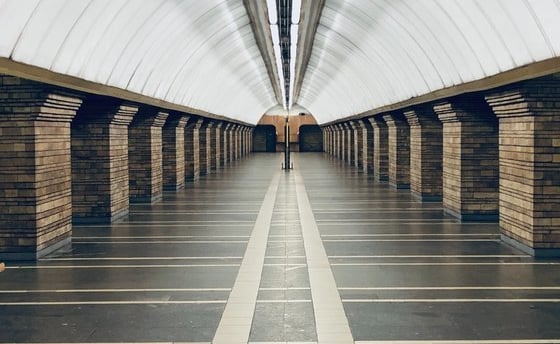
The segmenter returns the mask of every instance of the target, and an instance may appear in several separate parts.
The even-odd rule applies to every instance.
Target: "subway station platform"
[[[501,242],[498,223],[461,222],[444,214],[441,203],[416,201],[407,190],[398,190],[322,153],[294,154],[294,170],[282,171],[280,154],[254,154],[186,186],[184,190],[164,193],[162,202],[131,205],[129,219],[110,225],[74,225],[72,245],[34,262],[10,262],[0,277],[0,343],[129,343],[133,342],[172,343],[560,343],[560,260],[536,259]]]

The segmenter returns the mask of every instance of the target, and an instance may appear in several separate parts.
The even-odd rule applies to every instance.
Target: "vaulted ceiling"
[[[284,85],[276,70],[265,0],[0,0],[0,68],[1,72],[9,72],[10,63],[34,67],[94,84],[110,86],[150,98],[255,124],[265,111],[282,102],[281,89]],[[306,108],[322,123],[358,114],[450,87],[481,79],[526,65],[560,56],[560,0],[308,0],[303,1],[296,62],[294,102]]]

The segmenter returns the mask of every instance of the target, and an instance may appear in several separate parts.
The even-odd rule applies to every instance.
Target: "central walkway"
[[[286,343],[560,343],[560,267],[558,261],[536,260],[500,242],[497,224],[463,223],[444,215],[440,203],[419,203],[406,191],[397,191],[321,154],[295,154],[295,169],[288,172],[280,170],[281,155],[256,154],[221,172],[207,176],[179,192],[165,193],[162,203],[133,205],[129,220],[117,224],[75,226],[73,247],[53,254],[37,263],[10,263],[0,277],[0,342],[93,342]]]

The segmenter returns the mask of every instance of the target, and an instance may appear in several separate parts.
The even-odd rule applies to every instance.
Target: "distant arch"
[[[273,125],[257,125],[254,130],[253,135],[253,152],[276,152],[276,144],[277,138],[276,127]]]
[[[323,152],[323,132],[319,125],[301,125],[299,128],[299,148],[300,152]]]

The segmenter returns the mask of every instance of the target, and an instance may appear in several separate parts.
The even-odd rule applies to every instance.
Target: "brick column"
[[[15,77],[0,75],[0,259],[20,260],[35,259],[71,242],[72,221],[70,124],[81,104],[81,99],[46,85],[29,81]]]
[[[251,154],[254,150],[254,142],[253,140],[255,127],[254,127],[252,128],[251,128],[249,137],[250,149]]]
[[[401,113],[394,113],[383,116],[388,128],[389,158],[389,183],[398,189],[406,189],[410,188],[410,129],[403,114]]]
[[[214,122],[210,120],[206,120],[199,131],[200,149],[200,171],[201,175],[206,175],[212,172],[212,160],[215,160],[215,156],[212,156],[212,142],[214,138],[212,134],[214,130]]]
[[[154,202],[161,199],[163,190],[162,144],[162,128],[168,116],[168,113],[162,112],[155,108],[147,107],[140,109],[138,113],[132,121],[129,127],[129,178],[130,202]]]
[[[352,126],[350,122],[346,122],[345,124],[344,122],[345,134],[345,139],[346,139],[345,143],[346,147],[345,156],[345,161],[349,164],[353,166],[355,162],[354,153],[355,149],[354,140],[354,131]]]
[[[231,129],[232,123],[225,123],[222,127],[222,136],[221,157],[221,167],[225,167],[228,165],[229,159],[229,151],[230,147],[229,142],[229,134]]]
[[[204,120],[197,117],[191,117],[185,129],[185,177],[186,181],[193,181],[198,179],[200,175],[200,141],[199,132]]]
[[[363,169],[363,142],[364,138],[363,131],[363,122],[359,120],[350,122],[352,127],[354,140],[353,144],[354,150],[353,148],[354,153],[353,158],[354,156],[354,166],[358,168],[361,172]]]
[[[122,104],[122,101],[106,97],[91,96],[87,98],[72,124],[71,134],[72,156],[72,209],[73,223],[109,223],[120,219],[128,215],[129,207],[128,127],[139,108],[135,106]]]
[[[231,129],[229,139],[230,139],[229,162],[233,162],[237,160],[237,133],[239,129],[239,125],[233,125]]]
[[[523,82],[486,97],[499,119],[500,210],[500,226],[503,238],[508,242],[535,256],[560,256],[560,106],[559,76],[555,75]]]
[[[404,112],[410,127],[410,172],[411,188],[412,194],[423,201],[441,201],[443,192],[442,169],[443,145],[443,129],[442,124],[433,110],[432,106],[423,106]]]
[[[222,135],[222,130],[223,122],[216,122],[215,125],[214,132],[211,149],[211,155],[215,158],[213,162],[211,161],[213,171],[217,171],[221,166],[221,157]]]
[[[368,120],[362,120],[363,142],[363,154],[362,152],[363,160],[363,173],[374,174],[374,159],[373,161],[374,153],[374,135],[373,128]]]
[[[345,158],[346,144],[345,130],[343,125],[338,123],[337,127],[338,135],[338,149],[337,156],[340,160],[344,161]]]
[[[167,120],[163,128],[163,182],[164,190],[177,190],[183,188],[185,184],[185,140],[185,127],[190,117],[176,114]]]
[[[388,171],[389,167],[388,152],[388,129],[384,119],[380,116],[368,118],[374,132],[374,148],[373,153],[374,171],[374,175],[377,181],[388,181]]]
[[[437,104],[434,108],[443,124],[443,203],[445,211],[463,220],[481,220],[494,221],[498,219],[498,184],[499,180],[498,159],[498,127],[496,118],[483,100],[467,97]]]

